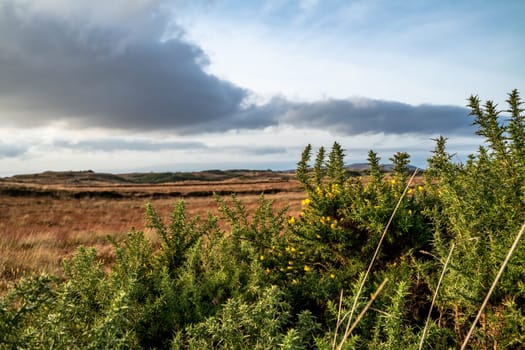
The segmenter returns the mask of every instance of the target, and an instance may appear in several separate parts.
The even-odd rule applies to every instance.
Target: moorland
[[[525,349],[525,164],[525,116],[517,89],[508,94],[507,110],[498,110],[496,104],[471,95],[468,107],[482,145],[462,163],[455,163],[444,136],[437,136],[422,176],[409,167],[411,155],[400,151],[391,156],[391,173],[382,171],[378,154],[369,150],[367,175],[359,178],[345,167],[343,147],[335,141],[330,149],[305,147],[295,172],[212,171],[198,174],[99,174],[88,171],[17,176],[0,180],[0,262],[3,285],[0,300],[0,349],[27,348],[35,349],[134,348],[185,349]]]
[[[114,261],[114,251],[108,236],[119,242],[133,228],[144,231],[152,240],[157,239],[146,226],[145,207],[148,203],[153,205],[163,218],[168,218],[176,202],[182,200],[186,203],[188,215],[205,217],[208,212],[218,214],[217,195],[228,200],[233,193],[246,205],[248,211],[253,211],[258,204],[261,194],[272,200],[276,208],[289,207],[290,214],[298,214],[300,207],[300,202],[304,197],[304,192],[293,171],[214,170],[195,172],[109,174],[86,171],[51,171],[35,174],[17,175],[0,179],[0,291],[4,291],[8,284],[24,276],[44,272],[61,275],[63,260],[71,257],[80,245],[95,248],[106,265]]]

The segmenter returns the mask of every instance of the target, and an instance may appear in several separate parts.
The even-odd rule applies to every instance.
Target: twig
[[[461,350],[465,349],[472,334],[480,318],[483,311],[487,304],[490,297],[494,290],[496,285],[501,277],[506,266],[517,246],[519,242],[525,231],[525,222],[524,222],[513,243],[494,280],[483,302],[473,323],[471,326],[469,331],[461,347]]]
[[[396,319],[400,319],[400,317],[395,316],[389,313],[379,309],[370,307],[369,309],[372,311],[374,311],[382,315],[387,317]]]

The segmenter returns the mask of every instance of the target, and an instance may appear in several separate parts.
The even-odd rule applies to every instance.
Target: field
[[[0,292],[5,290],[8,283],[32,273],[45,272],[61,275],[63,258],[70,258],[80,245],[95,248],[105,263],[111,263],[114,259],[114,250],[107,236],[119,241],[133,228],[144,231],[153,242],[158,238],[146,228],[145,205],[150,202],[167,222],[176,201],[183,200],[187,205],[187,212],[190,217],[198,216],[205,217],[208,212],[218,215],[218,205],[214,193],[227,200],[235,193],[251,212],[258,205],[260,194],[273,201],[276,208],[290,207],[290,215],[298,214],[304,194],[301,186],[292,173],[279,173],[267,171],[238,171],[232,172],[215,171],[173,175],[169,177],[165,174],[140,174],[116,175],[87,172],[51,172],[7,178],[0,181]],[[143,183],[161,180],[175,180],[175,182]]]

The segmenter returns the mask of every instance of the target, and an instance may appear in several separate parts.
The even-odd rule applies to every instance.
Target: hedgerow
[[[468,100],[473,122],[485,144],[464,163],[454,163],[446,147],[446,137],[439,136],[421,181],[414,183],[409,167],[410,156],[400,151],[392,156],[393,170],[389,175],[381,172],[379,156],[371,150],[368,155],[369,173],[365,178],[355,177],[344,168],[344,149],[336,142],[328,152],[321,146],[312,162],[312,146],[306,146],[297,167],[297,177],[304,187],[305,194],[300,215],[290,216],[285,209],[276,212],[270,201],[261,196],[258,209],[250,214],[235,195],[229,203],[217,197],[220,216],[188,218],[183,201],[176,204],[169,223],[165,223],[151,205],[145,209],[149,225],[160,238],[160,247],[147,240],[142,232],[132,230],[123,242],[113,242],[117,260],[109,271],[103,268],[95,250],[81,247],[73,258],[64,265],[64,279],[41,275],[16,282],[0,300],[0,348],[47,349],[51,348],[266,349],[374,349],[457,348],[462,345],[476,348],[525,348],[525,249],[519,243],[477,324],[475,317],[525,218],[525,120],[518,91],[508,94],[508,120],[503,120],[495,104],[488,100],[483,106],[477,96]],[[475,330],[471,338],[466,334],[471,327]]]

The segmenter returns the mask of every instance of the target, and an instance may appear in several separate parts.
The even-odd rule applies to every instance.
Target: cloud
[[[202,151],[207,153],[222,154],[233,154],[254,155],[258,156],[283,154],[287,152],[287,147],[271,146],[243,145],[244,146],[228,146],[212,147],[201,142],[191,141],[170,141],[160,142],[155,140],[143,139],[103,138],[105,139],[92,139],[77,141],[62,139],[53,141],[52,147],[60,149],[71,149],[86,152],[108,152],[131,151],[157,152],[164,151]],[[2,150],[2,145],[0,142],[0,153]]]
[[[365,98],[331,99],[309,102],[294,102],[278,96],[263,105],[247,105],[250,95],[249,91],[217,77],[207,72],[208,58],[201,48],[185,39],[184,32],[162,8],[163,2],[152,0],[134,0],[126,13],[122,0],[114,5],[98,5],[91,9],[62,0],[27,0],[23,3],[10,0],[0,5],[0,120],[5,126],[36,127],[57,123],[67,128],[78,129],[93,127],[137,131],[163,130],[179,134],[195,134],[205,132],[219,132],[234,129],[260,129],[277,125],[290,125],[295,127],[323,129],[339,135],[354,135],[362,133],[402,134],[406,133],[449,134],[470,132],[468,113],[465,108],[441,105],[411,105],[399,102]],[[160,144],[113,142],[97,140],[91,143],[69,144],[69,147],[93,148],[98,145],[102,150],[164,147]],[[87,16],[83,21],[80,15],[84,10]],[[165,147],[181,147],[174,144]]]
[[[300,0],[298,1],[300,9],[304,11],[311,11],[318,5],[319,1],[317,0]]]
[[[0,6],[0,106],[0,119],[4,124],[28,127],[39,126],[57,122],[71,128],[97,127],[142,130],[172,129],[182,133],[201,131],[218,131],[236,128],[239,123],[246,127],[252,127],[252,122],[243,118],[250,115],[240,114],[243,100],[248,96],[248,91],[205,72],[208,60],[201,48],[183,39],[183,31],[171,22],[166,14],[153,12],[146,14],[137,25],[142,26],[140,31],[131,28],[133,23],[123,26],[86,22],[74,22],[52,14],[30,11],[29,7],[8,2]],[[254,126],[267,125],[269,121],[255,121]]]
[[[364,133],[402,134],[409,133],[438,134],[462,134],[471,132],[470,125],[472,121],[468,118],[468,109],[454,106],[424,104],[415,106],[399,102],[361,98],[352,99],[332,99],[308,103],[287,103],[283,101],[274,101],[273,109],[279,109],[282,114],[279,119],[281,123],[307,128],[321,128],[329,130],[334,134],[345,135],[354,135]],[[264,108],[271,109],[268,105]]]
[[[280,155],[284,154],[289,150],[285,147],[273,146],[253,146],[247,145],[249,146],[229,146],[216,149],[218,152],[223,153],[241,154],[255,156],[276,155]]]
[[[23,155],[27,152],[28,148],[28,146],[24,146],[7,143],[0,141],[0,159],[3,158],[13,158],[18,157]]]
[[[113,139],[93,139],[80,141],[76,142],[67,140],[57,140],[53,142],[53,147],[61,148],[74,149],[84,151],[98,151],[103,152],[126,151],[152,151],[175,150],[186,150],[205,149],[208,147],[204,144],[199,142],[161,142],[150,140],[139,140],[117,139]]]
[[[99,24],[129,24],[130,22],[137,23],[145,13],[152,13],[163,6],[164,0],[127,0],[99,1],[95,4],[88,1],[52,0],[10,0],[11,3],[22,4],[25,10],[33,14],[43,14],[58,17],[67,20],[81,21]]]

